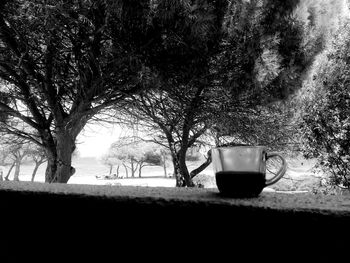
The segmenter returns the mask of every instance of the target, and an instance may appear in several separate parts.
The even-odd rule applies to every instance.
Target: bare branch
[[[17,110],[12,109],[12,108],[5,104],[1,102],[0,103],[0,109],[4,112],[11,116],[16,117],[20,119],[29,125],[35,128],[39,129],[42,127],[36,123],[26,116],[23,115]]]

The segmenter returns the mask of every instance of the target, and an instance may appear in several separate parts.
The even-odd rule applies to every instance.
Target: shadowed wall
[[[247,199],[232,199],[219,197],[217,189],[159,188],[115,186],[102,186],[1,182],[0,187],[1,213],[1,240],[2,254],[9,256],[9,263],[12,257],[36,258],[47,253],[64,259],[69,251],[80,259],[97,255],[98,262],[104,262],[101,257],[117,259],[126,254],[128,258],[141,259],[182,259],[190,256],[199,259],[208,259],[208,257],[232,259],[239,255],[248,258],[264,258],[268,255],[274,257],[281,258],[331,258],[344,255],[347,242],[342,241],[350,232],[350,198],[345,196],[323,196],[304,194],[284,194],[263,192],[259,198]],[[13,253],[25,249],[28,253]]]

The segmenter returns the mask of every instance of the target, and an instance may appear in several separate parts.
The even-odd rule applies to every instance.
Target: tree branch
[[[188,147],[190,147],[196,142],[198,138],[204,134],[207,129],[207,128],[206,124],[203,128],[198,131],[193,135],[189,137],[188,143]]]
[[[34,128],[39,129],[42,127],[36,123],[29,118],[23,115],[18,111],[13,109],[5,104],[1,102],[0,103],[0,109],[5,112],[11,116],[16,117],[21,120],[28,124],[29,125]]]
[[[8,126],[6,127],[1,127],[0,129],[4,132],[8,134],[10,134],[14,135],[19,138],[23,139],[27,141],[30,141],[40,146],[43,146],[41,142],[35,138],[34,139],[33,134],[28,133],[18,129]],[[13,141],[13,139],[10,140]]]
[[[207,157],[206,161],[197,168],[191,171],[190,173],[190,177],[193,178],[209,166],[212,160],[211,155],[211,150],[209,150],[207,154],[208,157]]]

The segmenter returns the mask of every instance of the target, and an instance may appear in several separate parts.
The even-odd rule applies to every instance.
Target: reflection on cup
[[[211,150],[213,167],[215,174],[217,187],[222,195],[234,197],[256,197],[261,193],[264,187],[275,183],[282,178],[286,171],[287,165],[285,160],[279,153],[268,153],[265,146],[234,146],[232,147],[219,147]],[[279,170],[273,178],[266,180],[266,161],[274,156],[282,160],[282,164]]]

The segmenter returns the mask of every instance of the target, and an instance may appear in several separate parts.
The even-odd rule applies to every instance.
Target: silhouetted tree
[[[148,65],[156,72],[153,83],[155,89],[132,96],[127,107],[123,108],[125,120],[132,114],[131,122],[137,119],[140,123],[140,127],[146,127],[153,135],[155,141],[167,147],[171,153],[178,186],[193,186],[192,178],[210,164],[210,155],[201,167],[189,173],[186,163],[186,154],[189,147],[200,144],[201,140],[208,130],[220,135],[234,137],[259,129],[259,124],[264,125],[263,121],[256,122],[261,114],[268,112],[264,105],[286,98],[301,86],[302,75],[309,62],[305,57],[302,46],[302,25],[291,15],[299,1],[208,1],[192,3],[185,1],[175,4],[171,1],[160,1],[158,7],[160,13],[155,13],[155,26],[162,37],[154,40],[150,51],[144,51],[140,56],[146,56]],[[279,115],[277,110],[271,112],[266,118]],[[288,113],[284,113],[284,124],[288,121]],[[230,129],[233,127],[241,127],[241,129]],[[270,133],[272,129],[264,129]]]
[[[30,153],[31,147],[33,147],[33,144],[31,144],[24,140],[16,138],[15,136],[3,135],[2,133],[1,143],[3,159],[3,163],[6,163],[11,164],[6,176],[3,179],[8,180],[13,168],[15,168],[15,170],[13,178],[14,181],[19,181],[20,170],[23,159]]]
[[[131,173],[131,177],[134,177],[138,169],[138,176],[141,177],[142,173],[142,168],[146,166],[161,165],[163,160],[162,159],[162,153],[159,146],[153,143],[145,142],[139,140],[135,140],[135,138],[124,138],[126,137],[120,139],[111,145],[106,156],[108,156],[108,160],[107,164],[111,166],[114,165],[124,165],[125,169],[129,169]]]
[[[5,116],[25,123],[32,129],[15,129],[6,122],[7,132],[33,142],[44,148],[48,159],[45,181],[66,183],[72,174],[71,156],[75,148],[76,138],[85,125],[94,115],[111,106],[123,101],[125,97],[136,92],[142,88],[143,72],[147,70],[129,47],[131,43],[137,42],[137,38],[124,36],[130,26],[142,31],[142,25],[147,22],[142,14],[144,10],[142,6],[136,6],[132,9],[125,10],[124,6],[130,4],[128,0],[114,1],[62,1],[54,0],[46,1],[32,0],[26,1],[16,0],[12,1],[6,0],[0,2],[0,78],[1,82],[0,97],[1,120],[5,120]],[[147,1],[141,1],[144,5]]]
[[[31,181],[33,182],[37,173],[38,169],[41,165],[47,161],[46,151],[43,148],[36,145],[35,146],[33,143],[28,152],[28,157],[30,157],[34,162],[34,168],[31,177]]]

